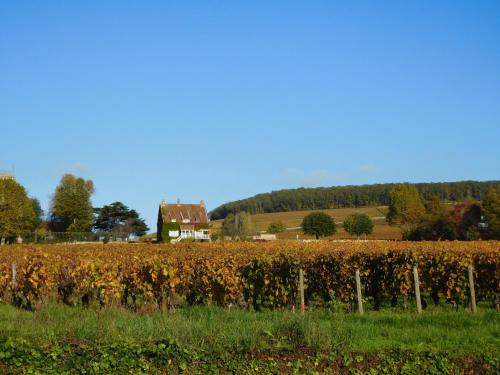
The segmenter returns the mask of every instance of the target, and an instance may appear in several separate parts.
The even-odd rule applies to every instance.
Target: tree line
[[[467,199],[461,202],[447,203],[442,200],[436,195],[427,200],[423,199],[415,185],[407,184],[398,184],[393,186],[389,194],[390,198],[386,220],[390,225],[400,227],[403,239],[413,241],[466,240],[500,240],[500,190],[492,188],[485,193],[482,200]],[[335,234],[337,230],[334,218],[322,211],[314,211],[305,216],[301,224],[302,232],[317,238],[331,236]],[[232,239],[247,239],[253,234],[250,214],[246,212],[240,212],[235,214],[231,213],[223,220],[221,234]],[[364,235],[368,235],[373,232],[374,224],[371,218],[363,213],[355,213],[345,218],[343,225],[344,230],[348,233],[359,238]],[[286,229],[282,221],[276,221],[269,224],[267,233],[280,233]]]
[[[143,236],[149,229],[144,221],[135,210],[131,209],[121,202],[116,202],[100,207],[92,207],[91,197],[94,192],[94,186],[93,181],[69,174],[65,174],[56,188],[52,197],[49,211],[46,215],[41,208],[38,199],[28,196],[26,189],[13,179],[0,179],[0,241],[13,243],[20,237],[33,233],[40,239],[48,237],[54,233],[87,233],[91,232],[103,234],[105,238],[116,238],[127,239],[130,235]]]
[[[246,212],[250,214],[307,210],[384,205],[389,205],[391,201],[391,191],[397,184],[389,183],[387,184],[379,184],[355,186],[344,186],[313,188],[304,188],[280,190],[269,193],[259,194],[253,197],[224,204],[211,211],[209,215],[212,220],[223,219],[228,215],[240,212]],[[459,182],[427,183],[418,183],[414,185],[422,199],[429,200],[436,197],[445,202],[456,202],[468,199],[481,200],[489,189],[500,189],[500,181],[461,181]]]
[[[500,240],[500,191],[492,188],[485,193],[481,202],[469,199],[451,204],[446,204],[437,195],[428,200],[423,200],[415,186],[408,184],[398,184],[393,187],[390,193],[390,201],[386,221],[391,225],[401,227],[403,239],[413,241],[466,240]],[[302,229],[305,234],[313,235],[317,238],[333,235],[336,231],[336,227],[334,219],[324,212],[314,211],[303,218]],[[358,237],[372,233],[374,225],[372,221],[366,214],[356,213],[347,217],[343,224],[344,229],[350,234]]]

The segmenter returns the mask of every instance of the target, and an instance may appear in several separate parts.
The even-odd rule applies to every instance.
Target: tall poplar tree
[[[386,217],[387,222],[391,225],[397,225],[406,226],[416,224],[419,220],[426,212],[425,207],[415,186],[410,184],[399,184],[394,186],[390,193],[390,201],[389,210]]]
[[[55,192],[52,199],[51,218],[51,229],[58,232],[90,232],[93,222],[93,210],[90,198],[94,191],[94,186],[93,182],[70,174],[65,174],[62,178],[60,183],[56,188]]]
[[[222,224],[222,232],[223,236],[228,236],[234,239],[245,239],[251,235],[253,231],[251,221],[250,215],[245,212],[241,212],[234,215],[232,214],[228,215],[224,220]]]

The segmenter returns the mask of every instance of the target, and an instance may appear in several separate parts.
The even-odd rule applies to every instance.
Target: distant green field
[[[335,209],[297,211],[259,214],[251,215],[252,224],[255,231],[266,231],[269,224],[275,221],[282,221],[288,230],[278,235],[278,238],[296,238],[297,234],[301,238],[313,238],[308,236],[303,235],[299,227],[304,217],[308,214],[315,211],[321,211],[326,213],[333,217],[337,224],[337,233],[330,238],[344,239],[353,238],[342,229],[342,223],[347,216],[354,213],[365,213],[372,218],[375,225],[373,234],[366,238],[375,239],[401,239],[401,230],[397,227],[392,227],[387,224],[385,220],[385,215],[387,211],[387,206],[382,206],[378,207],[341,208]],[[221,229],[222,220],[211,221],[212,231],[216,232]]]

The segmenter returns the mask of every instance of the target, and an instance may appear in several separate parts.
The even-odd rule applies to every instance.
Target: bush
[[[333,218],[327,214],[323,212],[313,212],[304,217],[302,224],[302,229],[304,234],[313,235],[318,239],[320,237],[329,236],[335,234],[336,230],[336,226]]]
[[[417,226],[403,233],[403,239],[414,241],[421,241],[452,240],[457,239],[457,228],[455,223],[447,216],[427,216],[421,220]]]
[[[276,221],[271,223],[270,223],[267,229],[267,232],[273,234],[280,233],[284,231],[285,230],[285,226],[283,222],[281,221]]]
[[[356,213],[347,217],[344,221],[343,226],[346,231],[347,232],[352,235],[358,236],[358,237],[364,234],[368,235],[372,233],[374,225],[372,221],[369,216],[363,213]]]

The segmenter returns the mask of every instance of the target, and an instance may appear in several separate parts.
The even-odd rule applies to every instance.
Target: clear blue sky
[[[65,172],[73,173],[93,180],[97,189],[92,201],[96,207],[119,200],[140,212],[154,231],[159,201],[195,201],[206,200],[209,210],[224,202],[282,188],[407,181],[411,182],[500,179],[500,1],[334,1],[225,1],[113,1],[13,1],[0,2],[0,169],[9,170],[14,166],[18,181],[48,209],[51,194]]]

